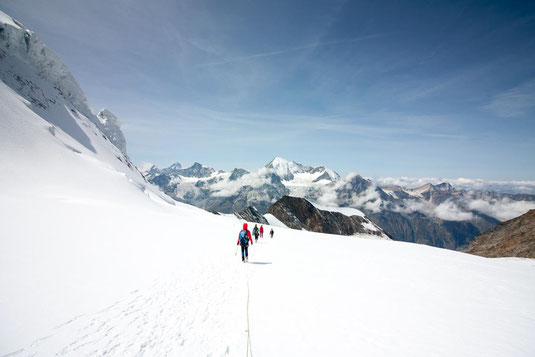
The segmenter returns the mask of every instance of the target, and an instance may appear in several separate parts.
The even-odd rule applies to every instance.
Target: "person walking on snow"
[[[271,227],[270,233],[270,237],[273,238],[274,232],[274,231]]]
[[[263,231],[264,233],[263,225],[261,225],[259,230],[260,234],[260,238],[263,238]]]
[[[240,245],[241,247],[242,262],[248,262],[248,250],[249,242],[253,245],[253,243],[250,231],[246,228],[248,228],[247,222],[243,224],[243,229],[240,231],[238,240],[237,245]]]
[[[256,244],[258,242],[259,230],[256,224],[255,223],[255,227],[253,229],[253,235],[255,236],[255,240]]]

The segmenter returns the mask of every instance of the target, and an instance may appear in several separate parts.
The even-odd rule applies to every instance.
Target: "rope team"
[[[248,229],[247,223],[244,223],[242,229],[239,233],[237,244],[241,246],[241,252],[242,262],[248,262],[248,253],[249,243],[253,246],[253,242],[252,238],[251,233]],[[264,229],[262,224],[259,229],[256,223],[253,229],[253,233],[255,237],[255,241],[257,244],[259,235],[263,239],[263,235]],[[274,232],[272,228],[269,233],[271,238],[273,238]]]

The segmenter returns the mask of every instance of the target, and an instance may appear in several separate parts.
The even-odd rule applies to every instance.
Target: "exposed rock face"
[[[235,212],[234,215],[240,219],[250,222],[253,222],[263,224],[269,224],[269,223],[259,212],[255,207],[251,206],[250,206],[245,209],[238,212]]]
[[[521,216],[504,222],[500,224],[493,230],[482,234],[473,241],[465,251],[468,253],[488,257],[516,257],[535,258],[535,210],[531,210]]]
[[[500,222],[491,217],[486,216],[485,218],[478,217],[469,221],[448,221],[430,217],[417,211],[409,213],[403,213],[388,211],[384,211],[378,213],[368,212],[367,215],[373,222],[381,227],[391,236],[396,240],[399,240],[450,249],[457,249],[464,248],[477,236],[482,232],[493,228]]]
[[[235,181],[240,178],[244,175],[249,173],[248,171],[243,169],[235,168],[232,172],[229,178],[230,181]]]
[[[284,196],[266,211],[274,216],[287,226],[294,229],[304,229],[310,231],[343,235],[366,234],[370,234],[381,237],[388,238],[381,229],[370,222],[367,218],[356,215],[350,216],[345,215],[339,212],[334,212],[318,209],[306,199],[288,196]]]

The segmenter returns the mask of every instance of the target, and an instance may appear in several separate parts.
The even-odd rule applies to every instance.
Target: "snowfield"
[[[22,63],[13,55],[5,52],[0,67],[6,82],[0,81],[0,338],[0,355],[21,356],[335,356],[535,356],[535,264],[533,260],[491,259],[409,243],[288,230],[270,216],[276,235],[270,239],[265,226],[265,237],[251,247],[249,264],[242,263],[236,249],[237,236],[243,222],[231,217],[218,216],[191,206],[175,202],[148,183],[128,160],[118,126],[120,121],[109,114],[102,123],[84,101],[85,97],[60,61],[55,64],[64,73],[62,87],[78,89],[66,97],[37,71],[32,58]],[[9,27],[12,43],[23,46],[22,28],[0,11],[0,25]],[[37,38],[27,42],[41,48]],[[102,131],[118,139],[113,143]],[[22,78],[12,83],[12,74]]]
[[[275,239],[263,238],[251,248],[250,262],[244,265],[234,253],[241,222],[235,218],[217,216],[197,208],[169,201],[128,169],[106,150],[109,143],[92,134],[90,123],[83,127],[96,154],[57,128],[51,133],[49,124],[29,109],[28,103],[0,82],[0,168],[5,174],[0,177],[0,292],[0,354],[13,353],[17,356],[50,355],[178,356],[223,355],[287,356],[296,355],[423,356],[533,356],[535,352],[535,264],[530,260],[489,259],[421,245],[302,232],[275,226]]]
[[[8,218],[2,228],[2,238],[1,281],[2,301],[0,313],[2,324],[1,353],[17,352],[16,356],[44,355],[185,356],[212,355],[245,355],[250,331],[249,355],[262,356],[312,355],[413,356],[532,356],[535,350],[532,332],[535,326],[535,262],[519,260],[490,259],[414,244],[309,233],[275,227],[275,238],[264,238],[251,247],[250,263],[244,265],[234,253],[240,222],[235,219],[215,216],[192,207],[154,203],[133,191],[131,197],[120,196],[109,190],[109,200],[89,200],[80,193],[67,200],[46,195],[3,199],[2,216]]]

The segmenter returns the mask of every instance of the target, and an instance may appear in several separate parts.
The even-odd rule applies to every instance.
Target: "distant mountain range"
[[[446,182],[434,185],[429,183],[416,188],[408,188],[400,186],[379,186],[372,181],[357,174],[351,174],[345,177],[324,166],[313,167],[304,165],[276,156],[272,161],[258,170],[251,172],[238,168],[229,172],[213,169],[198,163],[184,169],[178,162],[163,170],[151,165],[143,166],[142,171],[148,181],[158,186],[177,201],[188,203],[212,211],[234,213],[253,205],[262,214],[266,213],[271,205],[286,195],[305,198],[310,201],[328,206],[351,207],[359,209],[390,236],[396,240],[420,243],[451,249],[463,249],[478,235],[493,228],[502,221],[524,213],[531,208],[535,208],[535,195],[497,193],[499,192],[458,190]]]

